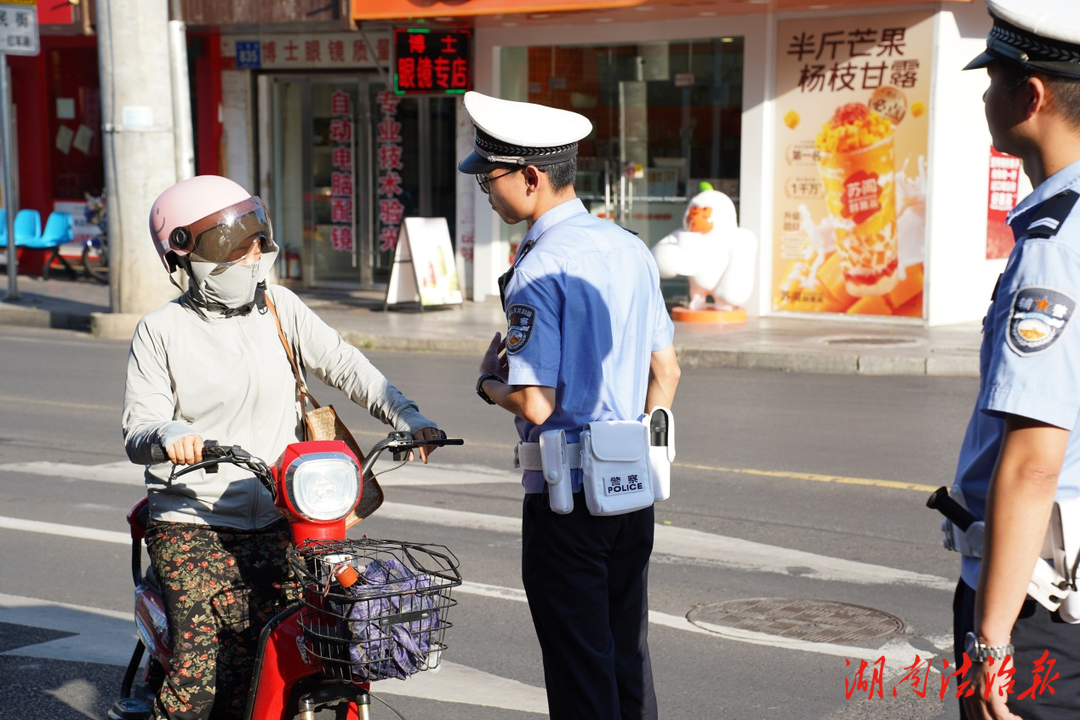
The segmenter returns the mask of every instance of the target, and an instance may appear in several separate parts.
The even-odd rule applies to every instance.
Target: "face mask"
[[[254,301],[256,286],[267,278],[274,264],[276,253],[265,253],[256,264],[236,264],[224,267],[209,263],[199,262],[191,262],[192,277],[199,296],[207,305],[229,308],[240,308]]]

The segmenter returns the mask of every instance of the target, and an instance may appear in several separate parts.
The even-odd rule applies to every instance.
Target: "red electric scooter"
[[[370,682],[437,668],[443,650],[448,610],[457,603],[451,599],[451,589],[461,584],[457,558],[446,547],[385,540],[346,539],[347,519],[360,501],[363,482],[381,453],[389,449],[400,462],[421,445],[461,445],[462,439],[427,440],[420,444],[407,433],[395,432],[378,442],[361,464],[343,441],[316,441],[292,443],[273,467],[236,446],[222,447],[208,440],[200,463],[174,470],[173,478],[201,468],[213,473],[220,463],[232,463],[250,470],[271,492],[278,508],[290,521],[294,545],[288,558],[300,585],[301,599],[270,621],[263,630],[245,717],[250,720],[370,719]],[[170,649],[166,612],[152,568],[142,571],[142,548],[149,511],[145,497],[127,515],[132,537],[132,572],[135,585],[135,619],[138,641],[123,680],[121,697],[108,713],[109,720],[142,720],[147,717],[169,667]],[[155,448],[156,459],[164,457],[163,449]]]

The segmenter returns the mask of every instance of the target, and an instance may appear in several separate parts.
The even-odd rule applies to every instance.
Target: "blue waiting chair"
[[[16,215],[14,223],[15,246],[39,247],[42,232],[41,217],[39,211],[32,209],[21,209]]]
[[[0,247],[5,248],[7,247],[7,216],[6,209],[0,209]]]
[[[27,246],[51,250],[49,257],[44,261],[42,272],[43,279],[47,279],[51,265],[55,260],[59,260],[62,266],[72,278],[76,278],[78,273],[59,252],[62,245],[73,242],[74,236],[74,220],[68,212],[54,211],[48,217],[37,244]]]

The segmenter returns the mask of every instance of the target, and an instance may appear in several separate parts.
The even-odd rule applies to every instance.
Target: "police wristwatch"
[[[491,405],[496,405],[495,401],[490,398],[483,390],[483,383],[487,380],[492,379],[504,384],[505,382],[498,374],[488,372],[481,375],[478,380],[476,386],[476,394],[487,403]]]
[[[1014,646],[1010,644],[1002,646],[988,646],[983,643],[974,632],[968,632],[965,636],[964,651],[973,663],[980,663],[985,662],[989,657],[1001,661],[1014,654]]]

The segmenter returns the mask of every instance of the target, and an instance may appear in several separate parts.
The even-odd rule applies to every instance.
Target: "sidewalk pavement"
[[[745,324],[728,326],[676,323],[675,344],[682,366],[761,369],[840,374],[977,376],[981,335],[979,322],[931,328],[912,324],[872,323],[859,318],[799,316],[791,317],[750,318]],[[383,311],[383,291],[317,291],[299,290],[299,294],[316,313],[354,345],[362,349],[430,351],[475,355],[478,362],[495,332],[505,332],[506,326],[497,298],[444,309]],[[0,276],[0,324],[75,329],[114,339],[130,339],[137,317],[109,314],[109,287],[90,280],[55,277],[48,280],[19,276],[19,301],[7,303],[7,274]]]

